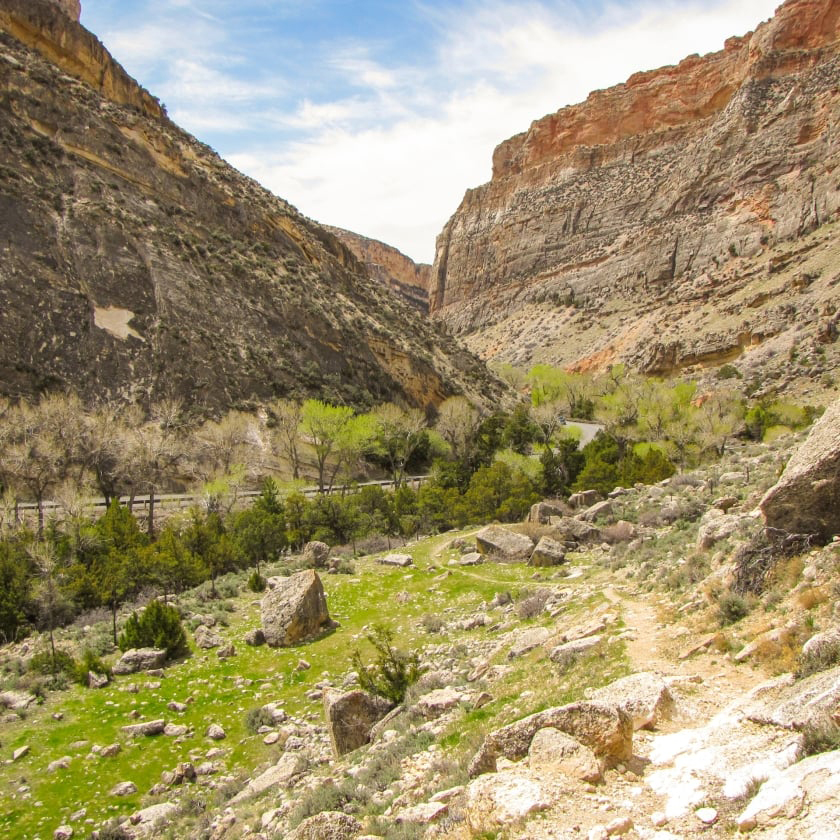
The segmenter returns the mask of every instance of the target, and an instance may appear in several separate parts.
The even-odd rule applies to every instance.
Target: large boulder
[[[759,505],[768,526],[791,533],[815,534],[819,540],[824,542],[840,532],[840,400],[833,403],[814,426],[805,442],[794,452],[778,482],[766,494]]]
[[[548,709],[522,719],[489,734],[470,764],[469,773],[474,776],[489,772],[495,772],[497,759],[503,757],[513,761],[518,761],[528,754],[534,735],[543,728],[552,727],[566,733],[591,749],[596,756],[615,761],[628,761],[632,756],[633,723],[629,715],[615,706],[585,701]]]
[[[333,750],[337,757],[353,751],[369,742],[373,726],[392,709],[393,704],[381,697],[375,696],[361,690],[356,690],[344,693],[328,690],[324,695],[324,710]]]
[[[550,523],[552,527],[551,537],[559,541],[569,543],[586,544],[601,543],[603,539],[600,529],[590,523],[571,517],[551,517]]]
[[[124,675],[161,668],[166,662],[166,650],[153,648],[128,649],[112,669],[112,673],[116,675]]]
[[[476,544],[480,553],[491,556],[495,559],[510,562],[524,561],[528,560],[534,547],[533,541],[527,536],[519,534],[497,525],[492,525],[484,528],[476,534]]]
[[[245,800],[271,789],[283,789],[296,776],[308,769],[308,761],[298,752],[293,751],[284,753],[278,762],[258,776],[250,780],[245,787],[229,801],[232,806]]]
[[[477,778],[468,785],[466,792],[465,814],[471,837],[486,836],[496,836],[499,829],[525,820],[532,814],[550,807],[550,797],[539,782],[512,772]]]
[[[544,536],[539,541],[533,551],[528,564],[535,567],[542,567],[559,565],[565,562],[565,545],[551,538]]]
[[[541,776],[559,774],[587,782],[596,782],[602,779],[601,763],[592,750],[570,736],[554,728],[545,728],[536,733],[529,748],[528,759],[530,769]]]
[[[194,633],[196,646],[202,649],[207,650],[221,646],[223,642],[222,638],[205,625],[201,624],[196,629]]]
[[[266,641],[272,647],[290,646],[312,638],[335,625],[328,613],[326,598],[321,580],[314,570],[306,570],[280,580],[276,587],[265,594],[261,603],[261,616],[263,633]]]
[[[761,685],[754,689],[746,706],[745,717],[756,723],[800,730],[830,718],[840,725],[840,665],[816,673],[797,681],[790,675],[784,675]]]
[[[309,568],[325,568],[329,559],[330,549],[329,545],[320,541],[310,541],[304,546],[302,559],[305,566]]]
[[[576,516],[581,520],[587,522],[593,522],[600,517],[608,517],[612,515],[613,509],[612,501],[608,500],[604,500],[595,503],[587,508],[581,513]]]
[[[563,516],[565,512],[563,505],[560,503],[555,503],[546,501],[542,501],[535,504],[531,507],[527,521],[536,524],[547,524],[552,516]]]
[[[585,490],[573,494],[568,498],[568,503],[571,508],[576,509],[589,508],[603,498],[597,490]]]
[[[663,678],[653,672],[639,672],[617,680],[587,695],[594,701],[616,705],[632,717],[634,729],[652,728],[672,716],[675,704],[668,687]]]

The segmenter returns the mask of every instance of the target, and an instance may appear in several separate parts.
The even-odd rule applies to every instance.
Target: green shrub
[[[262,726],[274,727],[274,719],[270,711],[261,706],[250,710],[246,715],[245,722],[246,729],[250,732],[256,734]]]
[[[418,654],[414,653],[410,654],[392,647],[393,632],[382,625],[374,625],[373,630],[367,634],[367,638],[377,651],[377,657],[374,665],[365,665],[358,650],[354,651],[352,659],[353,665],[359,676],[359,682],[363,690],[383,697],[398,705],[402,702],[409,687],[418,679],[422,672]]]
[[[744,598],[728,589],[726,592],[722,593],[718,601],[718,616],[721,626],[724,626],[735,623],[745,617],[749,613],[750,608],[747,602]]]
[[[82,659],[77,665],[75,669],[75,678],[78,683],[82,685],[87,685],[88,673],[91,672],[106,676],[110,681],[111,675],[111,671],[91,649],[85,649]]]
[[[803,729],[803,753],[808,756],[840,749],[840,726],[829,718],[809,722]]]
[[[176,608],[155,600],[149,603],[141,614],[133,613],[126,623],[123,633],[119,636],[119,648],[124,651],[133,648],[153,647],[166,650],[168,660],[188,652],[188,647],[186,634],[182,625],[180,614]]]
[[[56,649],[54,658],[50,651],[43,651],[36,654],[29,660],[28,667],[28,672],[46,675],[62,673],[75,676],[76,671],[78,666],[74,658],[66,652],[60,649]]]
[[[255,593],[259,593],[265,591],[267,584],[266,578],[263,577],[256,569],[249,577],[248,582],[248,586],[249,590]]]

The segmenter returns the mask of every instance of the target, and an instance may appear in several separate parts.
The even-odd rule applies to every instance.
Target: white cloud
[[[421,66],[382,67],[359,50],[336,57],[335,65],[351,76],[357,96],[314,104],[304,100],[289,121],[310,133],[283,148],[261,147],[229,155],[230,161],[314,218],[389,242],[420,261],[432,259],[435,238],[467,189],[489,179],[493,147],[506,138],[527,128],[531,121],[585,97],[591,90],[621,82],[634,72],[675,62],[691,53],[720,49],[726,36],[744,33],[772,13],[774,3],[767,0],[719,0],[712,5],[694,0],[687,2],[611,4],[594,20],[584,20],[571,6],[533,2],[482,4],[454,15],[428,11],[429,22],[437,26],[442,38],[439,49]]]

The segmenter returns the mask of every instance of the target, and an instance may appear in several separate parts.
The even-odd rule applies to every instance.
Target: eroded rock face
[[[501,757],[516,761],[527,755],[535,734],[546,727],[552,727],[564,732],[591,749],[597,756],[612,760],[623,761],[632,758],[633,723],[631,717],[615,706],[591,702],[579,702],[539,712],[493,732],[487,736],[470,765],[469,772],[471,776],[495,771],[497,759]]]
[[[294,645],[312,638],[334,625],[328,613],[326,598],[321,580],[314,570],[306,570],[280,580],[276,587],[267,592],[261,601],[262,628],[266,643],[273,647]]]
[[[85,398],[144,402],[170,396],[224,410],[234,403],[292,393],[321,395],[328,380],[337,399],[375,403],[391,400],[427,407],[461,391],[481,405],[505,399],[503,386],[464,348],[438,331],[397,296],[386,293],[340,240],[241,174],[169,120],[159,102],[132,79],[93,35],[61,11],[75,12],[75,0],[5,0],[0,6],[0,38],[4,55],[1,81],[8,105],[1,114],[0,166],[17,175],[3,184],[4,252],[0,288],[0,393],[29,397],[53,388],[76,390]]]
[[[393,705],[383,698],[375,696],[361,690],[356,690],[344,693],[327,691],[324,696],[324,710],[334,752],[337,757],[353,751],[369,742],[372,728],[379,721],[390,711]]]
[[[803,241],[803,253],[821,251],[825,277],[795,264],[801,248],[774,254],[771,244],[796,240],[835,220],[840,201],[834,178],[840,155],[840,141],[832,129],[840,109],[837,12],[835,0],[787,0],[773,19],[745,37],[730,38],[720,53],[688,57],[676,66],[635,74],[623,84],[591,94],[586,101],[535,121],[526,131],[502,143],[494,152],[492,181],[468,192],[438,238],[430,288],[430,309],[481,354],[527,366],[537,359],[588,370],[623,361],[650,373],[667,374],[695,364],[731,361],[744,351],[785,334],[788,347],[798,327],[817,340],[833,341],[837,310],[830,306],[834,232]],[[803,270],[806,299],[792,292]]]
[[[480,530],[476,535],[476,544],[479,552],[494,559],[508,562],[527,561],[534,547],[533,541],[527,536],[516,533],[497,525],[491,525]]]
[[[832,404],[815,424],[806,440],[793,454],[777,484],[769,490],[760,503],[760,508],[768,526],[791,533],[815,534],[820,541],[827,541],[834,535],[840,533],[840,399]]]

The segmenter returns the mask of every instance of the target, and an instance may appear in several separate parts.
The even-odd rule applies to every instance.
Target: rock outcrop
[[[506,562],[527,561],[533,551],[534,543],[529,537],[512,531],[501,526],[491,525],[480,530],[476,535],[476,544],[479,552],[494,559]]]
[[[176,397],[210,412],[277,396],[310,395],[355,405],[393,400],[426,407],[459,392],[487,405],[504,396],[504,386],[474,357],[369,276],[363,265],[336,237],[239,173],[168,119],[161,104],[130,77],[87,30],[51,0],[5,0],[0,6],[0,174],[4,243],[0,260],[0,395],[32,397],[50,389],[75,390],[86,400],[122,399],[146,403]]]
[[[840,533],[840,399],[832,404],[814,426],[805,442],[794,452],[777,484],[769,490],[760,503],[760,507],[768,526],[791,533],[813,534],[823,542]]]
[[[492,181],[469,192],[438,238],[430,290],[430,310],[484,356],[526,365],[536,359],[594,371],[620,360],[649,373],[668,374],[694,366],[720,365],[744,356],[744,364],[764,364],[786,379],[784,358],[792,344],[835,340],[838,311],[832,286],[838,251],[836,226],[840,197],[834,174],[840,158],[840,139],[834,129],[840,110],[837,3],[832,0],[787,0],[772,19],[744,37],[730,38],[721,52],[685,58],[679,65],[637,74],[616,87],[592,93],[586,101],[535,121],[527,131],[504,142],[494,152]],[[837,369],[833,351],[827,368]]]
[[[328,613],[326,598],[321,580],[314,570],[305,570],[284,579],[265,594],[261,602],[262,630],[266,641],[271,647],[290,646],[311,639],[335,625]]]
[[[324,694],[324,710],[334,754],[338,757],[355,750],[369,742],[372,727],[391,710],[393,704],[382,698],[361,690],[355,690],[344,693],[329,691]]]
[[[326,226],[328,230],[344,243],[365,266],[372,277],[399,295],[409,304],[424,314],[429,312],[428,289],[432,267],[427,264],[417,264],[398,250],[386,244],[343,229]]]

